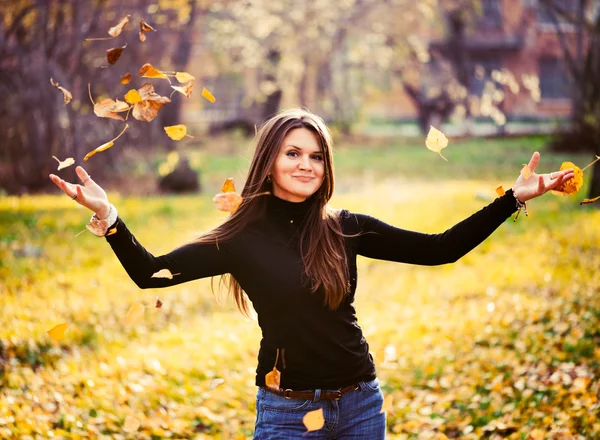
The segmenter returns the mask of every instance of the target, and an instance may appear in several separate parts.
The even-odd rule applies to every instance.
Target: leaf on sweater
[[[127,73],[121,77],[120,82],[121,84],[126,85],[130,83],[132,76],[132,74],[131,73]]]
[[[202,96],[206,99],[212,103],[213,103],[217,100],[216,99],[206,88],[203,88],[202,92]]]
[[[131,325],[139,323],[143,319],[145,307],[142,304],[136,303],[131,306],[126,315],[124,320],[125,324]]]
[[[149,32],[156,31],[153,27],[149,25],[143,20],[142,21],[141,19],[140,24],[139,38],[141,42],[145,42],[146,40],[146,36],[145,34]]]
[[[281,386],[281,374],[276,367],[278,362],[280,349],[278,348],[276,353],[276,357],[274,365],[273,370],[266,374],[265,379],[265,383],[267,387],[277,390],[279,390]]]
[[[303,418],[303,422],[306,427],[308,432],[313,431],[319,430],[323,427],[325,422],[324,418],[323,409],[319,407],[319,409],[306,413]]]
[[[165,268],[155,273],[150,277],[153,278],[164,278],[173,279],[174,276],[179,275],[180,275],[180,273],[172,274],[170,270]]]
[[[504,191],[503,186],[498,186],[496,189],[496,191],[497,195],[501,197],[502,196],[505,194],[505,189]]]
[[[117,227],[115,227],[111,229],[107,232],[106,236],[109,236],[115,234],[117,231]]]
[[[427,148],[433,151],[438,153],[443,159],[447,161],[447,159],[441,154],[441,150],[448,146],[448,140],[446,136],[439,130],[432,126],[430,126],[430,130],[425,141]]]
[[[114,142],[120,137],[122,136],[125,131],[130,127],[127,123],[126,125],[123,129],[120,134],[110,141],[98,147],[90,152],[86,154],[83,160],[85,162],[91,157],[95,155],[95,154],[106,150],[113,146],[114,146]]]
[[[50,337],[55,340],[62,340],[68,327],[68,324],[64,323],[55,326],[47,332]]]
[[[566,169],[573,168],[574,170],[574,177],[562,183],[558,186],[552,190],[552,194],[564,196],[573,194],[577,193],[583,184],[583,170],[578,167],[571,162],[562,162],[560,169],[561,171]]]
[[[63,99],[64,105],[68,104],[72,99],[72,95],[71,92],[64,88],[60,86],[59,87],[59,83],[54,81],[53,78],[50,78],[50,82],[54,88],[55,87],[63,93]]]
[[[75,162],[76,161],[72,158],[68,158],[63,161],[60,161],[56,156],[52,156],[54,159],[58,161],[58,166],[57,170],[60,170],[70,166],[74,164]]]
[[[107,60],[110,65],[114,65],[117,62],[125,48],[127,47],[127,43],[125,46],[115,48],[107,49],[106,54]]]

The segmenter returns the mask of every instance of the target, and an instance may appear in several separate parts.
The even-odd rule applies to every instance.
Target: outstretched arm
[[[141,288],[150,288],[165,287],[200,278],[218,275],[230,272],[231,259],[223,243],[218,247],[213,244],[188,244],[178,248],[167,254],[156,257],[146,250],[136,239],[121,219],[117,217],[110,225],[106,224],[102,232],[125,269],[133,281]],[[106,219],[111,211],[111,206],[104,190],[96,183],[90,177],[82,167],[77,167],[76,172],[82,183],[78,185],[67,182],[55,175],[50,175],[51,180],[69,196],[78,203],[94,212],[97,219]],[[174,278],[153,278],[152,275],[163,269],[168,269]]]
[[[536,151],[529,164],[533,174],[526,180],[521,174],[512,189],[489,205],[442,233],[438,234],[426,234],[397,228],[369,216],[354,214],[360,234],[358,238],[358,254],[373,258],[422,265],[437,265],[455,262],[481,243],[507,219],[517,208],[517,199],[522,203],[541,195],[573,177],[573,170],[571,169],[540,175],[533,173],[539,162],[540,156]]]

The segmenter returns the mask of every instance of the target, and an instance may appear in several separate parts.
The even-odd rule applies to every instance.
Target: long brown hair
[[[260,194],[272,191],[272,185],[268,179],[284,139],[291,130],[298,128],[305,128],[315,133],[321,146],[324,162],[324,181],[316,193],[311,196],[312,202],[300,231],[300,243],[301,255],[305,276],[310,280],[313,293],[321,288],[324,292],[324,303],[333,311],[340,305],[348,291],[348,266],[343,244],[343,237],[338,213],[328,208],[327,204],[334,192],[333,144],[330,132],[322,119],[316,115],[304,109],[293,108],[281,112],[265,122],[258,131],[255,137],[256,148],[242,193],[243,201],[237,210],[222,224],[198,238],[195,243],[222,243],[232,238],[249,224],[265,215],[267,199]],[[230,292],[233,294],[236,304],[242,313],[249,315],[248,300],[242,288],[235,278],[229,274],[224,276]]]

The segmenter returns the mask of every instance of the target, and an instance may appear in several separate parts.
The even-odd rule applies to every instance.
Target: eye
[[[312,156],[313,160],[319,161],[323,161],[323,156],[321,155],[314,155]]]
[[[298,157],[298,152],[295,150],[291,150],[286,153],[286,155],[289,157]]]

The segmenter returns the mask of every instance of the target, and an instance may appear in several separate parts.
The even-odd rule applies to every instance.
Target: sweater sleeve
[[[442,233],[434,234],[427,234],[402,229],[392,226],[372,217],[360,214],[350,214],[350,220],[354,216],[359,230],[357,254],[377,259],[422,265],[440,265],[454,262],[466,254],[480,244],[512,214],[516,211],[516,205],[512,190],[508,190],[505,194],[484,208]]]
[[[137,240],[129,230],[121,218],[117,218],[116,223],[110,227],[106,239],[124,268],[132,280],[142,289],[166,287],[201,278],[219,275],[230,272],[231,260],[230,255],[223,244],[218,245],[212,244],[186,244],[164,255],[156,257],[146,250]],[[174,278],[152,278],[152,274],[167,268]]]

